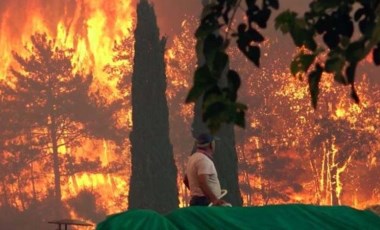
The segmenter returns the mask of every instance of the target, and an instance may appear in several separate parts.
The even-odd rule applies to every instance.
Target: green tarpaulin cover
[[[272,205],[257,207],[191,207],[178,209],[166,215],[162,215],[150,210],[132,210],[112,215],[102,222],[97,225],[97,230],[129,230],[142,229],[159,230],[214,229],[252,229],[259,230],[263,229],[267,230],[272,229],[305,229],[310,230],[314,229],[323,230],[335,229],[338,230],[347,229],[380,230],[380,217],[370,211],[359,210],[345,206],[320,206],[297,204],[289,204],[285,205]]]

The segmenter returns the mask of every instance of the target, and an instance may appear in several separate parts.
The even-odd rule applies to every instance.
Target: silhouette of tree
[[[58,215],[61,208],[61,155],[64,147],[71,147],[79,144],[81,137],[89,136],[110,139],[121,143],[123,132],[118,129],[113,115],[120,105],[120,102],[108,103],[100,96],[98,92],[90,93],[92,78],[91,74],[86,75],[77,71],[71,61],[74,50],[55,47],[54,40],[49,40],[46,34],[37,33],[31,37],[32,46],[28,47],[29,56],[24,57],[13,51],[13,55],[16,63],[11,69],[12,75],[0,82],[0,91],[2,95],[2,100],[0,106],[2,114],[0,123],[8,122],[6,132],[14,139],[9,141],[8,149],[2,150],[15,154],[14,147],[27,145],[29,149],[36,151],[40,154],[51,154],[54,179],[55,209]],[[22,155],[20,159],[24,158],[31,153],[21,150]],[[19,144],[15,145],[15,140],[19,140]]]
[[[159,212],[168,212],[178,207],[177,174],[177,170],[174,161],[172,146],[169,139],[169,133],[168,110],[165,92],[166,88],[166,80],[164,55],[166,38],[159,39],[159,31],[157,25],[153,6],[149,4],[147,0],[141,0],[137,6],[137,24],[135,32],[135,49],[134,66],[132,80],[132,104],[133,108],[132,113],[133,127],[130,136],[132,160],[132,173],[130,182],[129,205],[130,208],[147,208],[155,210]]]

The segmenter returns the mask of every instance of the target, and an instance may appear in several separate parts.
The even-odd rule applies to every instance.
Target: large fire
[[[0,55],[0,80],[9,75],[9,67],[15,65],[13,60],[12,51],[22,55],[28,55],[31,36],[36,33],[45,33],[50,39],[54,39],[54,46],[58,48],[73,49],[74,71],[92,72],[95,83],[92,87],[94,91],[99,91],[103,95],[107,95],[107,101],[123,97],[117,88],[118,79],[105,73],[106,66],[113,63],[115,45],[132,36],[132,31],[135,20],[135,10],[130,0],[103,0],[99,1],[83,0],[61,1],[19,0],[17,1],[8,1],[0,3],[0,47],[2,51]],[[58,149],[59,153],[63,158],[81,162],[91,168],[77,169],[73,168],[61,179],[62,197],[73,218],[80,217],[93,222],[94,220],[80,214],[80,206],[85,204],[76,205],[76,197],[89,191],[97,197],[96,204],[97,208],[93,212],[108,214],[123,210],[127,207],[127,199],[129,175],[129,143],[124,144],[125,149],[121,149],[112,142],[103,140],[96,140],[82,139],[77,147],[67,148],[63,145]],[[2,200],[1,205],[10,204],[21,211],[27,210],[33,203],[25,194],[32,194],[36,202],[42,202],[51,191],[52,173],[42,174],[46,169],[40,167],[50,158],[44,158],[30,163],[30,168],[22,169],[16,182],[2,187],[1,192],[7,194],[8,200],[5,204]],[[130,108],[120,112],[119,123],[130,125],[131,110]],[[129,59],[120,61],[131,69]],[[121,166],[116,163],[125,161]],[[32,173],[32,182],[28,173]],[[128,44],[132,48],[134,43]],[[2,152],[3,157],[8,155]],[[9,165],[9,162],[1,162]],[[48,217],[44,217],[45,222]]]
[[[249,105],[250,111],[247,115],[247,126],[245,130],[237,130],[237,148],[239,156],[240,180],[241,190],[245,205],[259,205],[281,203],[343,204],[361,208],[380,202],[380,186],[377,176],[380,171],[378,160],[380,151],[378,126],[380,117],[379,103],[375,100],[379,95],[379,86],[369,84],[366,75],[361,79],[357,86],[362,102],[359,106],[354,104],[346,94],[348,90],[336,86],[329,75],[324,76],[318,110],[311,109],[308,89],[305,83],[291,77],[287,68],[288,60],[282,60],[277,44],[268,40],[264,48],[270,51],[264,55],[263,69],[256,69],[232,49],[233,63],[243,76],[244,87],[240,96]],[[94,73],[95,80],[94,91],[98,90],[110,100],[126,97],[128,102],[130,86],[126,86],[127,90],[121,93],[117,83],[121,76],[114,72],[111,66],[124,65],[123,77],[130,75],[132,68],[133,27],[135,23],[134,7],[129,0],[76,0],[66,1],[18,0],[0,4],[0,50],[0,79],[9,75],[9,69],[13,64],[12,51],[22,54],[27,54],[26,46],[30,45],[30,36],[37,32],[42,32],[55,39],[55,46],[75,49],[75,69]],[[59,154],[67,160],[69,169],[61,180],[62,198],[72,217],[89,218],[81,214],[80,199],[92,194],[96,199],[96,213],[108,214],[126,210],[130,170],[129,143],[119,146],[111,141],[84,138],[73,148],[59,147]],[[181,181],[188,154],[192,146],[191,132],[192,106],[182,103],[192,82],[192,74],[196,65],[193,33],[197,21],[193,17],[182,22],[182,33],[172,38],[166,53],[168,85],[167,92],[170,113],[171,137],[178,169],[178,183],[180,194],[180,206],[187,206],[188,192]],[[31,162],[25,167],[17,170],[9,183],[0,185],[1,205],[10,205],[20,211],[25,211],[36,202],[42,202],[51,192],[53,177],[51,172],[46,173],[41,165],[48,158],[43,158]],[[124,60],[115,60],[115,46],[123,43],[129,50]],[[131,107],[120,112],[120,123],[127,124],[127,130],[131,125]],[[22,160],[9,158],[9,153],[1,151],[1,165],[16,164]],[[71,161],[81,162],[82,168],[69,167]]]

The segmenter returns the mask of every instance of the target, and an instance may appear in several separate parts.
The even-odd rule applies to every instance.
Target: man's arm
[[[206,174],[199,174],[198,177],[199,185],[203,192],[206,196],[213,204],[214,205],[221,205],[225,203],[225,201],[218,199],[214,193],[212,191],[207,182],[208,176],[210,175]]]

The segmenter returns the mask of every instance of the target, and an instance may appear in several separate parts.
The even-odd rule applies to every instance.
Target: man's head
[[[212,135],[205,133],[203,133],[199,135],[196,140],[196,144],[197,148],[200,148],[205,149],[210,148],[211,150],[215,150],[215,139]]]

